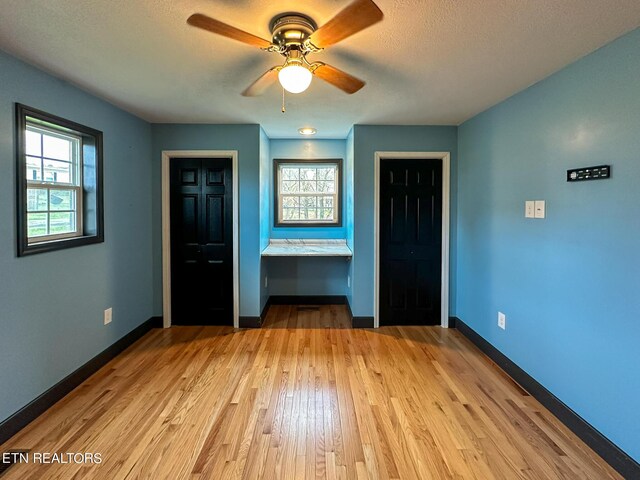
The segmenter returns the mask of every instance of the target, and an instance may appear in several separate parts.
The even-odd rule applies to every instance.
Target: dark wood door
[[[172,323],[180,325],[233,325],[233,235],[232,174],[231,159],[171,159],[171,263]]]
[[[383,160],[381,162],[380,208],[379,315],[381,325],[439,325],[441,321],[441,261],[442,239],[442,164],[440,160],[409,159],[405,160]]]

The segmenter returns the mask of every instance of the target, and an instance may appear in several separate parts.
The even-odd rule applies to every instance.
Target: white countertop
[[[268,246],[262,251],[261,256],[323,256],[352,257],[353,253],[344,239],[271,239]]]

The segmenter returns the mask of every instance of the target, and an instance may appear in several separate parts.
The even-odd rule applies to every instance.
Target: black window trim
[[[343,215],[343,187],[344,183],[343,170],[343,159],[339,158],[327,159],[328,158],[318,159],[273,159],[274,197],[273,210],[274,228],[288,228],[286,227],[298,228],[302,227],[307,228],[327,228],[342,227],[343,223],[342,219]],[[337,194],[338,198],[337,212],[337,221],[332,223],[322,222],[279,222],[278,218],[279,206],[279,166],[282,164],[306,164],[304,163],[315,164],[324,164],[337,165],[339,181],[337,186],[338,190]]]
[[[103,132],[75,122],[16,102],[16,176],[17,248],[18,257],[34,254],[76,247],[104,242],[104,211],[103,188]],[[26,202],[27,178],[25,165],[26,159],[26,137],[27,117],[34,118],[43,122],[69,130],[84,138],[91,138],[95,144],[96,169],[95,194],[96,222],[95,233],[93,234],[29,244],[27,227]],[[86,186],[80,185],[83,190]]]

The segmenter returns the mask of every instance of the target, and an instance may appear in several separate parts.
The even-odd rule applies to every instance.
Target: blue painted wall
[[[355,215],[354,202],[354,140],[353,129],[351,129],[346,139],[345,160],[346,160],[345,173],[346,186],[345,203],[346,212],[345,212],[347,240],[347,244],[354,252],[354,219]],[[350,307],[353,307],[353,281],[347,287],[347,300]],[[354,268],[354,262],[353,260],[348,263],[348,278],[353,280]]]
[[[270,143],[271,159],[319,159],[336,158],[345,159],[346,147],[346,140],[306,139],[302,140],[298,139],[287,140],[277,139],[272,139]],[[274,227],[273,186],[273,163],[269,168],[270,194],[270,214],[271,238],[329,238],[346,239],[346,229],[344,220],[342,227],[319,227],[315,228],[303,227]],[[344,193],[346,186],[346,179],[343,173],[342,184]],[[343,201],[342,218],[345,219],[345,203]],[[343,169],[346,167],[343,161]]]
[[[347,295],[347,276],[350,262],[341,257],[304,258],[296,257],[272,257],[266,260],[269,264],[269,295]]]
[[[162,265],[161,214],[161,155],[163,150],[238,150],[239,209],[240,230],[239,246],[240,316],[257,316],[260,312],[261,289],[260,284],[260,132],[260,125],[218,125],[196,124],[153,124],[152,128],[153,184],[153,215],[154,303],[154,310],[157,316],[162,314]]]
[[[86,362],[152,316],[151,195],[151,133],[149,125],[135,117],[66,83],[0,52],[0,386],[0,423]],[[16,214],[15,191],[14,102],[19,102],[103,131],[104,135],[104,183],[105,243],[17,258],[15,222]],[[103,326],[103,310],[113,306],[113,323]]]
[[[270,167],[271,163],[270,152],[270,140],[262,128],[260,128],[260,163],[259,167],[260,187],[260,220],[260,243],[259,247],[260,251],[264,250],[269,244],[270,230],[270,191]],[[260,277],[260,310],[262,311],[268,300],[269,296],[268,288],[265,284],[265,279],[269,274],[268,268],[269,262],[266,257],[260,261],[261,270]]]
[[[373,316],[374,312],[373,298],[374,282],[374,159],[375,151],[444,151],[451,152],[451,213],[450,246],[450,316],[455,314],[455,298],[456,244],[456,221],[457,147],[457,128],[453,126],[382,126],[356,125],[353,130],[354,142],[354,247],[353,296],[352,311],[355,316]]]
[[[271,139],[270,144],[270,161],[268,166],[269,196],[269,221],[271,238],[324,238],[345,239],[347,235],[347,220],[346,197],[349,187],[346,173],[348,169],[345,140],[307,139]],[[313,227],[309,228],[289,227],[274,227],[273,184],[273,159],[326,159],[329,158],[343,158],[343,176],[342,180],[343,194],[343,225],[339,227]],[[349,263],[343,258],[326,257],[321,259],[313,258],[278,257],[264,260],[268,265],[269,287],[269,295],[347,295],[347,278]]]
[[[459,128],[459,170],[457,314],[460,318],[636,460],[640,462],[640,317],[640,222],[638,218],[640,192],[640,30],[636,30],[467,122]],[[611,163],[612,179],[567,184],[566,169]],[[524,219],[524,201],[546,199],[547,219]],[[500,309],[507,317],[506,331],[497,328],[497,313]]]

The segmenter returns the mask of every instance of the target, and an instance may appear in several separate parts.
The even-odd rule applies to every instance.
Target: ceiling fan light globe
[[[281,69],[278,74],[279,81],[283,88],[289,92],[295,94],[303,92],[309,87],[312,79],[312,73],[305,67],[298,65],[290,65]]]

